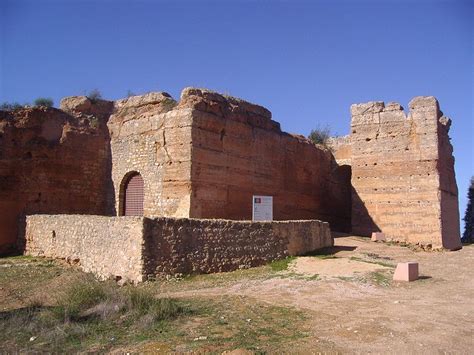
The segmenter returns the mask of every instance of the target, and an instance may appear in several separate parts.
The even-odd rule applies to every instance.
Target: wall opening
[[[124,216],[143,216],[144,210],[144,181],[141,175],[137,172],[131,172],[126,174],[122,181],[120,188],[119,215]]]

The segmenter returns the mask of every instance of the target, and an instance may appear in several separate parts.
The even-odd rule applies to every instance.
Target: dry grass
[[[77,269],[44,259],[19,257],[0,259],[0,266],[5,265],[0,276],[3,290],[9,291],[0,311],[0,348],[8,353],[29,352],[67,353],[74,352],[105,352],[115,350],[122,352],[140,352],[157,347],[170,350],[220,352],[237,348],[251,349],[255,351],[276,351],[280,346],[305,337],[300,323],[304,318],[303,314],[290,308],[265,305],[239,296],[170,298],[160,297],[160,281],[137,286],[118,286],[113,281],[99,282],[92,275],[81,273]],[[184,285],[193,281],[162,281]]]

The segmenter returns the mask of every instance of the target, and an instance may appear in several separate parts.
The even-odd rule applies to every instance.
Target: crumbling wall
[[[271,120],[271,113],[267,109],[244,101],[205,90],[189,88],[183,91],[179,107],[192,110],[192,162],[191,171],[192,191],[190,216],[202,218],[251,219],[252,213],[252,195],[272,195],[274,203],[274,218],[278,220],[299,219],[318,219],[329,221],[335,230],[347,229],[350,222],[350,201],[341,197],[340,190],[349,189],[350,175],[340,173],[330,151],[322,146],[317,146],[302,136],[292,135],[281,131],[278,123]]]
[[[185,217],[189,216],[191,188],[191,109],[176,108],[176,103],[167,93],[152,93],[141,96],[135,96],[122,100],[116,101],[114,114],[110,118],[108,123],[111,139],[113,192],[115,208],[114,214],[122,215],[122,207],[124,184],[127,175],[133,172],[138,172],[144,180],[144,216],[162,216]]]
[[[17,110],[12,112],[0,111],[0,253],[6,253],[17,247],[17,238],[24,225],[23,215],[35,213],[77,213],[104,214],[106,206],[105,193],[107,181],[108,135],[102,117],[89,114],[69,113],[53,108],[36,107]],[[102,102],[102,109],[107,109],[107,102]],[[75,107],[73,102],[69,101],[70,107]],[[92,104],[88,102],[92,111]],[[88,101],[84,98],[81,102]]]
[[[141,217],[113,217],[74,215],[37,215],[26,217],[26,254],[64,259],[80,265],[85,271],[92,272],[102,278],[111,278],[127,281],[140,282],[158,275],[184,273],[206,273],[228,271],[262,265],[273,260],[280,259],[290,255],[301,255],[322,248],[332,246],[333,242],[328,223],[314,220],[255,223],[248,221],[212,220],[161,218],[152,219]]]
[[[455,249],[460,247],[459,220],[457,189],[454,172],[454,160],[448,135],[449,121],[439,109],[437,100],[433,97],[416,97],[409,104],[410,111],[408,118],[399,104],[395,103],[371,102],[364,104],[351,105],[352,121],[351,125],[352,205],[352,230],[354,234],[369,235],[374,231],[383,231],[389,239],[421,244],[439,248]]]

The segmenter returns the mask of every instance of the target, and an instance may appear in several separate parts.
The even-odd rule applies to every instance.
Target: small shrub
[[[167,96],[161,103],[162,107],[163,105],[164,112],[166,112],[170,111],[176,107],[178,103],[172,98],[168,98]]]
[[[52,99],[51,98],[47,98],[42,97],[38,98],[34,101],[34,105],[37,106],[52,107],[54,103]]]
[[[25,106],[18,103],[19,102],[15,102],[9,103],[10,102],[5,102],[0,105],[0,110],[7,111],[13,111],[24,107]]]
[[[153,321],[158,321],[175,318],[175,317],[184,312],[184,308],[174,300],[166,298],[156,298],[153,293],[147,290],[138,288],[133,288],[129,290],[127,310],[138,314],[139,315],[147,315],[151,317]]]
[[[136,96],[136,94],[130,90],[127,90],[127,98],[134,96]]]
[[[128,288],[118,288],[110,283],[98,282],[94,280],[85,280],[77,283],[70,287],[59,297],[55,313],[57,319],[64,319],[66,322],[86,320],[89,318],[99,318],[103,320],[117,319],[121,315],[126,315],[132,319],[137,319],[143,316],[147,316],[149,323],[171,319],[176,317],[184,312],[184,308],[175,300],[165,298],[161,299],[157,298],[151,291],[135,287]]]
[[[107,292],[104,286],[97,282],[84,280],[74,284],[63,293],[59,298],[55,314],[60,318],[64,318],[66,320],[79,320],[81,313],[100,303],[107,298]]]
[[[322,145],[326,146],[327,142],[331,135],[331,131],[329,126],[325,126],[324,128],[318,127],[312,130],[311,131],[308,137],[313,143]]]
[[[100,91],[97,89],[93,89],[86,95],[92,102],[96,102],[101,99],[102,99],[102,95]]]
[[[190,304],[181,300],[155,298],[156,294],[152,290],[133,286],[120,287],[113,281],[99,282],[90,275],[81,275],[72,279],[65,285],[64,291],[57,294],[54,304],[48,306],[32,299],[23,308],[0,311],[0,347],[7,345],[6,351],[16,353],[18,348],[30,353],[76,353],[82,350],[89,352],[104,352],[120,343],[133,345],[139,339],[143,340],[164,339],[169,334],[171,321],[181,315],[194,314],[195,311],[201,312]]]

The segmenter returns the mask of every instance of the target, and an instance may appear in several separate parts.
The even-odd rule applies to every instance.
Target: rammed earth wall
[[[137,282],[143,281],[156,275],[181,273],[186,274],[228,271],[256,266],[291,255],[301,255],[333,244],[328,223],[315,220],[267,222],[256,223],[248,221],[212,220],[161,218],[152,219],[140,217],[112,217],[73,215],[36,215],[26,217],[26,253],[30,255],[60,258],[76,262],[86,271],[92,272],[103,278],[113,278]]]
[[[437,100],[433,97],[416,97],[409,104],[410,113],[406,116],[402,107],[396,103],[371,102],[364,104],[352,105],[351,143],[352,187],[352,232],[361,235],[369,235],[375,231],[383,231],[389,239],[439,248],[456,249],[461,247],[459,227],[458,194],[454,170],[454,159],[448,133],[451,122],[440,110]]]
[[[272,120],[272,113],[263,107],[238,99],[199,89],[188,88],[184,90],[181,96],[180,107],[192,109],[192,152],[191,179],[192,191],[190,217],[202,218],[252,219],[252,195],[273,195],[273,214],[275,220],[309,219],[318,219],[328,221],[335,230],[348,231],[350,223],[350,199],[344,199],[350,195],[350,177],[339,171],[336,163],[329,149],[313,143],[303,136],[294,135],[281,131],[279,123]],[[346,196],[341,196],[340,191],[346,192]]]
[[[176,109],[177,103],[168,95],[164,93],[151,93],[141,96],[137,96],[117,101],[115,105],[115,110],[108,122],[111,140],[112,166],[112,177],[114,188],[114,195],[116,214],[123,215],[122,207],[124,185],[129,173],[138,172],[144,180],[144,215],[151,217],[161,216],[174,217],[189,217],[191,193],[191,126],[192,118],[190,109]]]
[[[321,146],[317,146],[302,136],[292,135],[281,131],[279,123],[271,120],[271,112],[263,107],[203,89],[185,88],[179,102],[175,102],[167,93],[152,93],[121,100],[115,102],[115,110],[108,122],[111,140],[112,166],[116,212],[121,215],[123,186],[128,174],[135,172],[140,173],[144,181],[144,215],[150,217],[164,216],[169,217],[218,218],[238,220],[247,220],[252,218],[252,195],[272,195],[274,203],[274,219],[279,220],[302,219],[318,219],[328,221],[335,230],[350,231],[350,175],[339,169],[330,151]]]
[[[104,119],[111,110],[112,102],[100,101],[103,113],[92,110],[87,113],[67,112],[53,108],[37,107],[20,109],[13,112],[0,111],[0,254],[8,252],[16,247],[18,235],[22,236],[24,225],[23,216],[27,214],[47,213],[51,214],[64,213],[106,214],[106,192],[109,179],[109,151],[108,132],[105,125]],[[65,102],[80,102],[84,110],[91,105],[91,100],[71,98]]]

